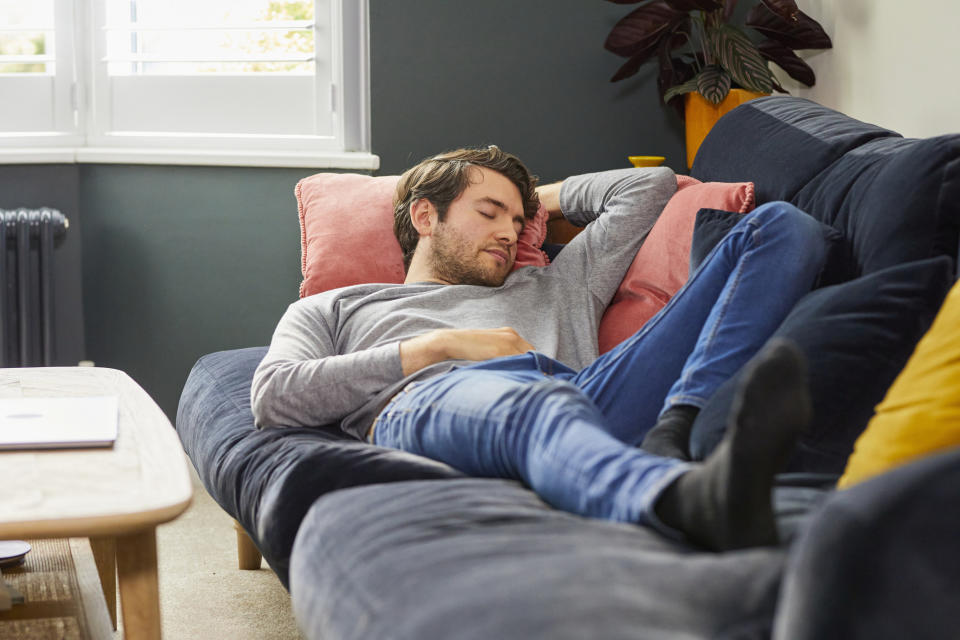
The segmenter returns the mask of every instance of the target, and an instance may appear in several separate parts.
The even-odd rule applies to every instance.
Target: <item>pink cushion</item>
[[[335,288],[371,282],[402,283],[405,277],[401,249],[393,233],[393,196],[399,176],[375,177],[353,174],[319,173],[301,180],[295,187],[301,230],[301,264],[303,279],[300,288],[300,298]],[[542,207],[533,221],[528,222],[519,239],[515,269],[524,266],[544,266],[549,262],[540,248],[546,236],[547,211]]]
[[[703,183],[688,176],[677,176],[678,190],[668,203],[632,263],[611,303],[601,320],[599,331],[599,346],[601,354],[608,351],[637,331],[666,304],[687,280],[690,250],[696,213],[703,207],[746,213],[754,208],[754,183]]]

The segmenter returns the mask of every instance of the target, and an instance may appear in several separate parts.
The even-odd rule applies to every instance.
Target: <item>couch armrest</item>
[[[956,545],[960,525],[960,448],[910,464],[846,490],[833,493],[803,532],[791,552],[776,617],[774,640],[819,640],[839,637],[848,640],[896,638],[942,638],[956,636],[956,605],[960,600],[960,546]]]
[[[460,473],[445,465],[411,454],[375,446],[352,438],[333,425],[304,428],[256,429],[250,407],[249,393],[254,370],[267,351],[265,347],[216,352],[202,357],[192,369],[181,396],[176,425],[179,436],[207,491],[246,531],[282,582],[286,586],[289,557],[300,522],[315,500],[326,493],[346,487],[403,480],[460,477]]]

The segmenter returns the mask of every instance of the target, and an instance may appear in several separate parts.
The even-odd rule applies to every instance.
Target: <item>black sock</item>
[[[677,404],[663,412],[652,429],[645,436],[640,446],[644,450],[657,455],[685,460],[690,460],[689,447],[689,440],[694,420],[699,412],[699,408],[691,405]]]
[[[728,420],[726,436],[704,463],[681,476],[664,491],[655,508],[664,523],[681,531],[693,542],[712,550],[724,550],[776,544],[778,539],[771,501],[771,492],[775,475],[785,463],[797,438],[810,421],[812,411],[807,387],[804,358],[796,346],[784,339],[770,342],[747,366],[747,371],[737,390]]]

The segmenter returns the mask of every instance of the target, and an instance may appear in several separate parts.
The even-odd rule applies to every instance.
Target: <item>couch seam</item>
[[[946,183],[948,171],[956,166],[960,162],[956,157],[949,162],[941,164],[941,177],[939,181],[940,186],[938,190],[937,197],[936,211],[939,213],[946,211],[945,205],[944,184]],[[960,270],[958,267],[958,260],[960,260],[960,247],[954,246],[951,251],[950,255],[954,261],[954,277]],[[960,229],[960,220],[943,220],[939,214],[935,224],[942,230],[945,225],[951,222],[956,229]]]

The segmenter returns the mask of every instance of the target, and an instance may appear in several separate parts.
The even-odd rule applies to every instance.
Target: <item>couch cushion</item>
[[[755,183],[757,205],[778,199],[796,203],[793,198],[809,181],[844,154],[872,140],[880,138],[900,138],[900,134],[855,119],[811,101],[802,98],[773,96],[750,101],[731,110],[715,124],[699,149],[690,174],[702,181],[723,181],[730,182],[750,180]]]
[[[731,111],[718,122],[701,146],[692,173],[701,180],[754,180],[758,204],[782,198],[842,232],[848,245],[849,269],[852,276],[875,271],[892,265],[939,255],[956,256],[960,215],[960,134],[923,139],[905,139],[897,134],[857,120],[807,100],[788,97],[773,97],[754,100]]]
[[[960,524],[960,448],[906,465],[849,489],[831,494],[816,515],[810,519],[792,549],[777,610],[774,640],[821,640],[827,638],[862,640],[935,639],[957,637],[956,605],[960,600],[960,553],[956,542]]]
[[[705,207],[745,214],[754,208],[754,188],[752,183],[703,183],[687,176],[677,175],[678,190],[669,201],[634,258],[601,320],[598,335],[600,353],[605,353],[636,332],[665,305],[687,280],[692,238],[698,210]]]
[[[842,232],[849,246],[852,261],[851,270],[854,275],[869,273],[897,264],[939,255],[956,256],[960,207],[960,135],[923,139],[884,138],[871,141],[851,151],[814,177],[796,195],[793,201],[797,206]]]
[[[696,213],[689,256],[689,273],[694,273],[713,249],[744,215],[715,208],[702,208]]]
[[[300,180],[295,187],[301,231],[301,267],[303,278],[300,288],[300,298],[343,286],[375,282],[402,283],[405,276],[401,249],[393,233],[393,198],[399,176],[374,177],[354,174],[320,173]],[[546,237],[547,211],[541,206],[535,219],[528,222],[518,239],[515,269],[527,266],[543,266],[549,261],[540,248]]]
[[[256,429],[250,407],[250,386],[254,370],[267,351],[265,346],[210,354],[201,358],[192,369],[181,396],[176,423],[178,434],[206,489],[227,512],[241,523],[283,583],[287,584],[289,557],[295,535],[303,517],[316,498],[329,491],[358,485],[409,479],[463,477],[460,473],[447,466],[422,457],[354,440],[335,427]]]
[[[803,297],[774,334],[796,342],[808,360],[808,377],[814,412],[812,429],[802,437],[790,470],[841,474],[857,437],[865,427],[876,405],[905,364],[918,340],[929,327],[951,283],[952,263],[949,258],[939,257],[892,267],[845,283],[816,290]],[[735,388],[742,374],[743,369],[717,390],[697,416],[691,437],[691,452],[696,459],[703,459],[716,447],[723,435]]]
[[[321,173],[302,179],[295,187],[301,234],[301,268],[303,279],[300,288],[300,298],[338,287],[371,282],[400,283],[404,278],[402,251],[392,231],[393,210],[392,199],[399,176],[374,177],[354,174]]]
[[[838,486],[846,488],[920,457],[960,445],[960,318],[960,284],[955,284],[929,330],[920,341],[905,367],[878,406],[865,431],[858,439]]]
[[[465,479],[438,483],[408,482],[336,492],[319,500],[304,521],[296,540],[291,568],[291,591],[296,618],[307,637],[350,639],[385,638],[419,640],[427,638],[523,639],[718,638],[758,639],[768,637],[784,552],[773,547],[719,554],[696,551],[639,526],[584,518],[550,508],[530,491],[509,480]]]
[[[716,245],[743,216],[737,213],[710,208],[704,208],[697,211],[689,260],[689,272],[694,272]],[[845,241],[842,234],[831,226],[819,223],[827,249],[827,255],[823,266],[814,286],[819,287],[846,281],[850,275],[847,265],[848,260]]]

